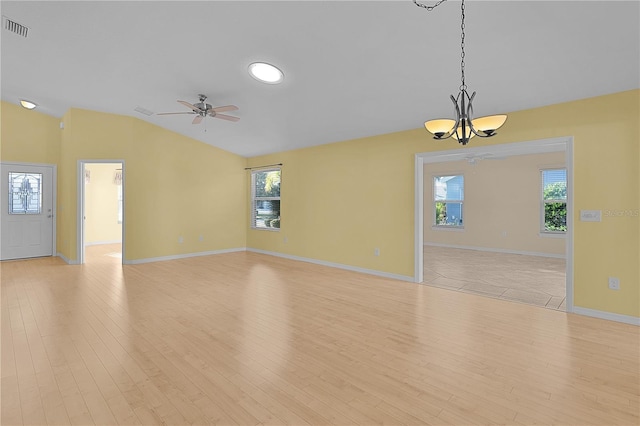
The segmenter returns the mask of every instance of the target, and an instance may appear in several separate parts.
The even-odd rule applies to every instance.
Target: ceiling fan
[[[177,102],[192,110],[188,112],[180,112],[158,113],[155,115],[165,115],[188,114],[196,114],[191,124],[198,124],[207,116],[218,118],[234,122],[237,122],[240,118],[224,114],[219,114],[222,112],[233,111],[238,110],[238,107],[234,105],[230,105],[217,107],[212,107],[212,105],[206,102],[207,96],[199,93],[199,103],[191,104],[185,101],[178,100]]]
[[[464,158],[469,164],[474,165],[478,164],[479,161],[484,160],[502,160],[508,157],[506,155],[498,156],[488,153],[484,153],[486,154],[482,154],[470,155],[464,157]]]

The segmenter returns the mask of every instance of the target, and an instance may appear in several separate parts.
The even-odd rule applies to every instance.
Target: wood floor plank
[[[46,335],[43,340],[52,368],[53,373],[64,405],[69,418],[70,424],[88,425],[93,423],[91,416],[74,378],[70,368],[64,356],[61,346],[73,344],[70,339],[56,339]]]
[[[18,379],[17,376],[3,376],[2,378],[0,391],[2,396],[2,408],[0,411],[0,424],[5,425],[14,425],[23,424],[23,419],[20,400]]]
[[[71,266],[56,258],[1,262],[2,424],[229,424],[250,425],[269,424],[316,425],[335,424],[525,424],[634,425],[640,423],[640,334],[637,327],[532,306],[245,252],[124,266],[112,254],[118,247],[87,247],[87,265]],[[455,279],[465,279],[466,270],[446,269],[439,271]],[[534,283],[537,276],[527,273],[526,280]]]

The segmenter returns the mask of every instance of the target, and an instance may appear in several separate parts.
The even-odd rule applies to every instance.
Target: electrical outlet
[[[204,239],[203,235],[199,235],[198,240],[199,238],[199,240],[201,243]]]
[[[609,277],[608,280],[608,285],[609,289],[614,290],[620,290],[620,282],[619,278],[615,277]]]
[[[380,256],[380,250],[379,248],[375,248],[374,251],[374,256]]]
[[[288,243],[288,237],[285,236],[283,239],[283,241],[285,244]]]
[[[183,236],[179,236],[178,241],[178,243],[182,244],[184,241],[184,240]]]

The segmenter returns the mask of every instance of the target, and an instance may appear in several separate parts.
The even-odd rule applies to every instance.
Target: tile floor
[[[472,250],[425,246],[424,255],[424,284],[432,286],[525,303],[565,312],[565,260],[561,259]]]

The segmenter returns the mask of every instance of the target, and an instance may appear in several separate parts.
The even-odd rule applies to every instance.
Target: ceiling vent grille
[[[26,38],[28,35],[29,28],[10,19],[3,15],[4,26],[4,30],[5,29],[18,35]]]
[[[139,106],[138,106],[134,109],[137,113],[138,112],[145,115],[150,116],[154,114],[153,112],[149,110]]]

